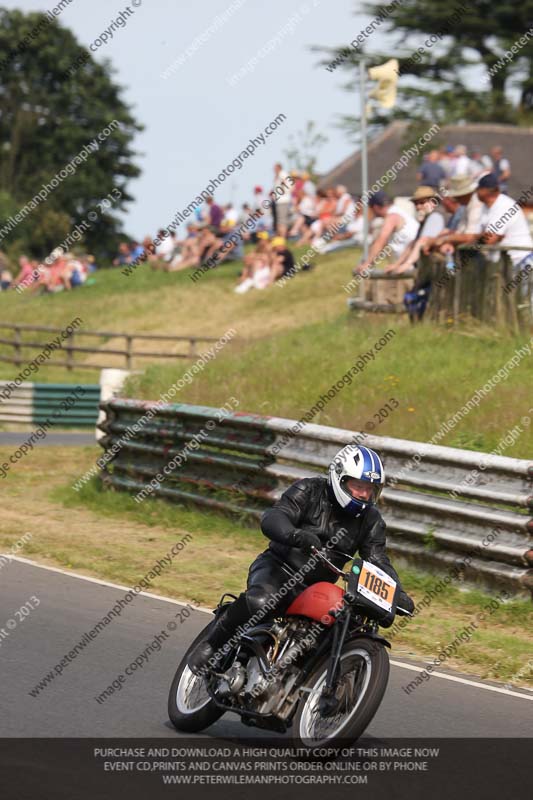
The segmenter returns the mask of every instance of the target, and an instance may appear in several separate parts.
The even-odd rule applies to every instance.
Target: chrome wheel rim
[[[339,681],[340,692],[351,699],[356,698],[356,702],[347,709],[342,709],[342,702],[340,709],[330,716],[323,717],[320,712],[319,706],[322,689],[325,683],[327,672],[327,665],[319,676],[310,692],[305,698],[304,705],[299,724],[299,737],[308,746],[316,747],[326,744],[332,740],[341,736],[343,731],[356,714],[362,701],[366,694],[372,673],[372,664],[368,651],[356,647],[342,654],[340,663],[341,677]]]
[[[183,714],[192,714],[198,712],[208,704],[211,699],[209,695],[203,678],[195,675],[186,664],[183,670],[178,685],[176,692],[176,704],[179,712]]]

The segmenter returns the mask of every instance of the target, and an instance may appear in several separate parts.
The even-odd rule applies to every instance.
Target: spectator
[[[303,236],[305,232],[309,230],[312,225],[317,219],[317,205],[315,196],[307,193],[303,192],[302,196],[298,205],[298,215],[289,233],[289,237]]]
[[[177,244],[174,231],[169,232],[164,229],[159,229],[158,234],[159,243],[155,248],[155,254],[153,251],[149,257],[149,260],[155,262],[163,262],[163,264],[169,264],[172,260],[175,254]]]
[[[13,276],[10,270],[6,265],[0,271],[0,290],[5,291],[12,287],[13,280]]]
[[[437,189],[443,184],[446,178],[446,174],[443,168],[439,162],[440,154],[438,150],[431,150],[426,159],[422,164],[419,171],[416,176],[419,184]]]
[[[419,227],[415,239],[409,243],[398,260],[386,267],[385,271],[401,274],[416,265],[422,249],[428,241],[441,233],[445,224],[444,217],[439,207],[440,203],[440,195],[430,186],[419,186],[411,199],[415,206]]]
[[[276,237],[271,240],[271,245],[273,256],[271,272],[272,282],[281,278],[287,275],[292,275],[294,270],[295,264],[294,258],[292,252],[288,249],[286,241],[283,237]]]
[[[322,236],[327,230],[330,225],[335,219],[335,214],[337,207],[338,199],[335,191],[332,187],[326,190],[321,189],[317,190],[316,214],[318,218],[305,230],[301,239],[299,240],[298,245],[304,245],[309,244],[312,240],[314,245],[319,242]]]
[[[353,270],[354,274],[359,274],[375,266],[375,262],[386,254],[391,253],[397,260],[402,256],[406,248],[416,238],[419,228],[417,221],[399,206],[393,203],[389,197],[382,189],[369,196],[368,205],[375,217],[383,219],[383,223],[376,237],[371,245],[367,261],[363,261]]]
[[[460,176],[451,179],[448,195],[457,201],[464,210],[464,215],[454,230],[443,231],[440,235],[427,242],[423,250],[428,253],[430,249],[439,249],[443,252],[452,252],[454,248],[449,245],[469,244],[477,241],[481,232],[481,220],[482,204],[476,195],[477,181],[468,176]],[[447,247],[442,250],[443,244]]]
[[[282,168],[280,163],[274,164],[274,183],[271,195],[272,199],[272,209],[274,220],[274,230],[279,236],[286,237],[288,232],[291,204],[291,188],[287,173]]]
[[[224,208],[224,212],[223,227],[226,232],[230,230],[236,226],[238,222],[238,214],[232,203],[228,203]]]
[[[456,158],[454,148],[454,147],[449,145],[441,150],[439,161],[438,162],[444,171],[447,179],[451,177],[453,171]]]
[[[112,262],[114,266],[120,266],[132,263],[130,247],[127,242],[122,242],[119,244],[119,248],[117,256]]]
[[[28,286],[32,282],[38,278],[34,271],[35,269],[32,263],[25,255],[20,255],[19,261],[20,271],[15,281],[15,285],[21,285]]]
[[[467,154],[467,149],[465,145],[457,145],[454,152],[455,159],[448,177],[456,177],[462,175],[474,176],[476,169]]]
[[[499,244],[506,248],[519,247],[528,247],[530,252],[508,249],[507,251],[516,273],[520,271],[520,262],[533,251],[533,239],[524,213],[516,201],[500,191],[498,177],[493,172],[480,178],[477,189],[478,198],[484,205],[481,216],[482,235],[481,240],[486,244],[492,245]],[[499,256],[495,252],[495,261]]]
[[[213,197],[209,196],[206,201],[208,208],[208,224],[214,229],[214,233],[218,233],[221,227],[222,221],[224,217],[224,211],[220,206],[216,204]]]
[[[243,257],[244,265],[239,282],[234,291],[239,294],[243,294],[253,288],[262,289],[267,287],[271,282],[271,267],[273,260],[273,256],[271,244],[268,235],[264,231],[258,234],[258,242],[253,252]]]
[[[474,146],[471,151],[471,160],[474,170],[473,177],[478,177],[485,172],[490,171],[492,165],[489,157],[482,154],[481,150],[476,146]]]
[[[506,194],[508,189],[508,181],[511,175],[510,161],[503,156],[503,150],[501,146],[493,146],[490,151],[490,167],[491,171],[496,177],[499,184],[500,192]]]

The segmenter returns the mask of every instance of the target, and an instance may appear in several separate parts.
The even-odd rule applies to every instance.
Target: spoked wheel
[[[381,702],[387,685],[389,673],[389,659],[383,644],[366,639],[354,639],[345,645],[341,654],[337,686],[334,697],[325,697],[322,691],[325,685],[329,656],[323,659],[309,678],[304,688],[304,693],[293,722],[293,734],[302,747],[311,748],[328,746],[332,747],[350,744],[362,734],[375,714]]]
[[[171,685],[168,702],[168,711],[169,717],[176,729],[186,732],[197,732],[206,728],[217,720],[223,715],[224,711],[218,708],[209,695],[204,678],[194,675],[190,669],[187,662],[190,655],[196,647],[209,633],[213,623],[209,624],[191,644],[179,665]]]

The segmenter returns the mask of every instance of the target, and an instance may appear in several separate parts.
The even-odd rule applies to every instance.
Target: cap
[[[477,188],[487,188],[492,189],[499,188],[499,184],[498,179],[494,173],[490,173],[481,177],[478,182]]]
[[[384,206],[390,203],[390,199],[387,193],[382,190],[378,190],[378,191],[370,195],[368,199],[368,207],[380,206]]]
[[[286,239],[283,237],[279,236],[275,236],[271,241],[271,245],[274,247],[285,247],[286,245]]]
[[[265,240],[269,240],[269,236],[268,232],[264,231],[261,231],[257,233],[257,238]]]

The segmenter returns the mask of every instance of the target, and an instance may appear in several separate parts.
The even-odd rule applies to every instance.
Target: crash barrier
[[[50,419],[52,423],[62,427],[94,427],[96,423],[100,398],[100,386],[96,384],[81,384],[82,393],[73,394],[78,385],[72,384],[50,384],[22,382],[17,386],[12,382],[0,382],[0,421],[11,423],[25,423],[38,426]]]
[[[68,369],[91,369],[95,370],[123,366],[129,370],[142,359],[144,363],[158,359],[193,359],[201,354],[204,344],[217,342],[216,338],[200,336],[180,336],[90,331],[80,329],[70,331],[65,339],[60,339],[57,346],[59,359],[50,359],[43,362],[40,366],[54,366]],[[13,349],[14,355],[8,356],[2,351],[0,355],[0,361],[20,365],[33,358],[31,351],[42,351],[55,334],[63,333],[62,329],[48,326],[38,326],[0,322],[0,329],[7,329],[13,334],[12,338],[0,337],[0,345]],[[149,342],[151,347],[158,345],[151,343],[168,342],[164,350],[151,350],[134,349],[134,344],[137,340],[141,342]],[[76,352],[87,355],[98,355],[101,360],[110,359],[106,364],[81,361],[75,357]],[[108,347],[106,342],[123,338],[124,344],[122,349]],[[35,341],[36,336],[25,340],[24,335],[30,335],[35,332],[47,334],[39,341]],[[101,343],[89,344],[95,338],[101,339]],[[174,352],[174,347],[186,348],[179,352]],[[117,359],[122,363],[116,364]]]
[[[219,409],[181,404],[154,404],[135,400],[113,399],[100,405],[105,412],[100,443],[109,459],[101,474],[105,485],[136,494],[136,500],[154,496],[258,518],[265,507],[273,503],[290,484],[299,478],[323,475],[336,452],[347,443],[360,442],[377,450],[384,460],[388,483],[382,495],[383,512],[388,526],[388,546],[393,556],[431,572],[448,573],[461,557],[460,579],[486,587],[502,586],[520,594],[533,592],[533,495],[532,491],[533,465],[530,461],[385,437],[274,417],[229,413],[221,422]],[[177,467],[162,472],[171,461]]]
[[[351,310],[372,312],[407,313],[403,300],[406,291],[431,286],[425,318],[438,323],[456,324],[469,318],[517,333],[530,325],[533,320],[531,299],[533,295],[533,263],[520,269],[512,265],[506,247],[483,245],[470,246],[462,245],[455,250],[452,264],[442,253],[419,257],[417,271],[410,271],[400,276],[386,273],[381,269],[372,270],[368,278],[359,282],[359,296],[347,299]],[[525,257],[531,250],[526,247],[515,247],[516,251],[522,251]]]

